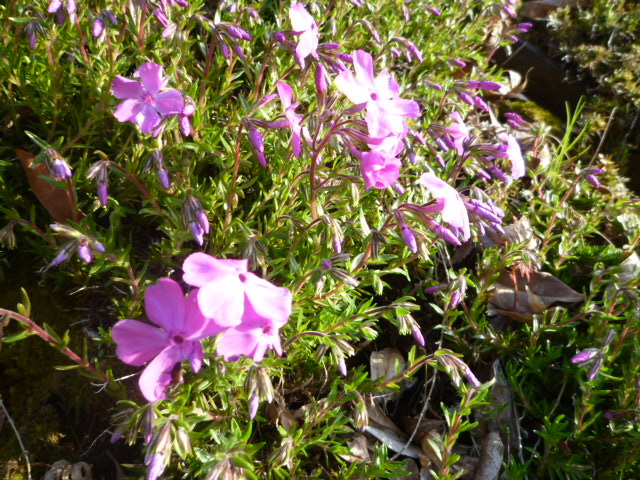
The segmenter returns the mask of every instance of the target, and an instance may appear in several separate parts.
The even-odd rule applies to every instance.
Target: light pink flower
[[[302,4],[294,0],[289,10],[289,15],[293,30],[300,35],[299,42],[296,48],[296,57],[303,69],[305,64],[304,59],[310,55],[315,57],[319,39],[318,27],[314,19],[307,11]]]
[[[270,321],[275,325],[285,324],[292,309],[292,295],[288,289],[277,286],[247,271],[247,260],[234,260],[218,259],[203,253],[194,253],[187,257],[183,264],[183,279],[186,283],[200,288],[198,295],[198,304],[203,314],[223,330],[245,323],[249,319],[244,313]]]
[[[141,82],[128,79],[119,75],[114,78],[112,85],[112,92],[117,99],[124,99],[118,106],[113,115],[121,122],[130,122],[138,124],[143,133],[149,133],[159,125],[163,116],[181,114],[184,103],[181,93],[174,89],[163,90],[165,83],[162,66],[152,62],[148,62],[141,65],[139,69],[133,74],[135,78],[141,78]]]
[[[374,78],[372,56],[368,53],[358,49],[353,55],[355,76],[350,69],[342,70],[335,80],[336,87],[355,104],[366,104],[366,119],[370,136],[378,138],[386,137],[390,134],[400,134],[405,131],[404,117],[416,118],[420,116],[419,105],[413,100],[399,98],[399,86],[385,68]]]
[[[390,185],[394,184],[398,179],[401,166],[401,161],[393,156],[390,156],[384,152],[371,150],[370,152],[362,152],[360,156],[361,162],[361,171],[367,191],[372,187],[379,189],[383,189]]]
[[[511,173],[514,178],[522,178],[525,174],[525,165],[520,146],[515,138],[509,134],[504,133],[499,135],[500,139],[505,142],[504,149],[506,156],[511,161]]]
[[[442,220],[446,222],[457,232],[461,231],[464,242],[470,238],[470,231],[468,214],[464,203],[458,192],[448,184],[431,173],[428,172],[421,175],[420,179],[420,183],[428,189],[438,202]]]
[[[194,372],[199,372],[202,362],[202,350],[199,339],[216,334],[221,331],[201,314],[197,304],[197,291],[192,292],[185,298],[182,289],[178,283],[168,278],[162,278],[155,284],[148,287],[145,293],[145,309],[148,319],[160,328],[135,320],[127,319],[117,322],[112,331],[112,336],[117,346],[116,353],[123,362],[130,365],[139,366],[150,360],[139,380],[139,386],[145,398],[150,401],[156,401],[165,398],[167,389],[172,381],[172,372],[176,364],[188,359]]]
[[[454,120],[446,129],[445,129],[453,139],[455,147],[456,153],[461,156],[464,152],[464,144],[470,137],[469,131],[463,121],[461,116],[459,112],[454,112],[448,116]]]
[[[303,116],[295,113],[295,110],[298,105],[297,103],[292,104],[292,89],[288,84],[281,82],[277,82],[277,88],[280,99],[285,109],[285,115],[292,132],[292,147],[293,153],[296,157],[300,157],[301,149],[301,142],[300,138],[301,130],[300,122]]]
[[[241,324],[226,330],[218,342],[217,353],[221,355],[227,360],[243,355],[247,357],[252,357],[254,361],[258,362],[262,361],[268,348],[273,348],[279,355],[283,353],[278,330],[286,323],[287,318],[283,317],[276,319],[263,317],[255,310],[249,300],[245,298],[245,306],[243,318]]]

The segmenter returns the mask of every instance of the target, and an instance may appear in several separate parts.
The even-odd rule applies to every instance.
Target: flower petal
[[[291,106],[292,102],[292,87],[287,84],[283,82],[277,82],[277,88],[278,94],[281,101],[287,111],[287,107]]]
[[[371,55],[365,51],[361,50],[356,50],[353,57],[354,61],[355,76],[360,84],[365,85],[371,90],[375,89],[373,71],[373,61]]]
[[[160,91],[164,87],[163,67],[153,62],[146,62],[140,66],[136,73],[139,75],[145,88],[149,93],[154,94]]]
[[[259,316],[270,321],[279,326],[284,325],[287,321],[291,313],[292,305],[292,294],[288,289],[276,286],[266,280],[262,279],[251,273],[246,273],[244,286],[247,300],[254,312]]]
[[[130,98],[121,102],[115,110],[114,115],[118,121],[123,122],[127,122],[129,121],[134,122],[137,115],[142,109],[144,105],[139,99]]]
[[[218,342],[216,351],[227,360],[243,355],[247,357],[252,357],[257,347],[262,330],[258,328],[250,329],[240,329],[232,328],[227,330]]]
[[[312,30],[308,30],[301,34],[299,38],[299,42],[296,48],[296,52],[301,62],[308,56],[316,52],[318,44],[318,35],[317,31]]]
[[[202,286],[197,294],[198,304],[203,315],[211,319],[215,324],[226,328],[238,325],[241,321],[244,310],[244,291],[243,286],[239,279],[233,275],[229,275],[210,282]]]
[[[166,330],[169,334],[181,333],[185,333],[185,305],[184,294],[180,285],[170,278],[161,278],[157,283],[148,287],[145,293],[145,309],[147,316],[152,322]]]
[[[160,114],[164,116],[168,115],[181,114],[184,104],[182,94],[177,90],[171,89],[154,95],[154,102],[153,104]]]
[[[142,107],[140,111],[135,115],[135,121],[139,126],[143,134],[149,133],[160,123],[161,119],[160,115],[154,107],[148,104],[142,103]]]
[[[143,395],[149,402],[154,402],[165,398],[167,389],[173,380],[172,372],[175,365],[181,361],[180,354],[180,349],[176,346],[170,346],[161,351],[154,360],[149,363],[142,373],[139,380],[139,385]]]
[[[168,333],[153,326],[139,321],[126,319],[118,322],[114,325],[112,332],[112,337],[117,346],[116,353],[120,360],[130,365],[139,366],[150,360],[169,345],[170,339]]]
[[[183,278],[184,282],[192,286],[201,287],[207,283],[232,274],[247,272],[248,260],[219,259],[204,253],[198,252],[188,256],[183,263]]]
[[[111,90],[116,98],[140,98],[144,92],[144,88],[140,82],[116,75],[111,84]]]
[[[351,71],[352,70],[346,69],[340,72],[334,81],[336,88],[346,96],[349,100],[355,104],[359,104],[366,103],[370,98],[370,90],[358,82]]]
[[[49,14],[50,13],[54,13],[58,11],[61,7],[62,5],[62,1],[60,0],[51,0],[47,10]]]
[[[289,10],[289,16],[293,30],[298,32],[310,30],[314,22],[313,18],[307,11],[302,4],[294,1],[291,6]]]
[[[185,301],[185,313],[183,334],[185,339],[190,340],[195,340],[215,335],[220,333],[226,329],[218,325],[210,319],[203,315],[198,304],[198,289],[190,292]]]

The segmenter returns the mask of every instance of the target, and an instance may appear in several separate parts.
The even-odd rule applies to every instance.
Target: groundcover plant
[[[519,91],[491,60],[497,48],[509,48],[529,26],[517,21],[516,1],[268,2],[11,0],[0,7],[3,28],[0,61],[2,248],[0,252],[2,363],[8,374],[2,393],[3,478],[61,478],[67,471],[97,478],[476,478],[632,478],[637,473],[639,381],[638,203],[621,185],[613,162],[598,150],[605,132],[580,123],[580,111],[567,111],[566,131],[554,131],[504,107]],[[57,366],[66,380],[62,414],[84,403],[105,426],[102,432],[86,433],[29,417],[62,390],[44,377]],[[111,455],[106,467],[95,460],[98,449]],[[110,452],[125,444],[134,446],[119,458]],[[54,466],[53,454],[77,463]]]

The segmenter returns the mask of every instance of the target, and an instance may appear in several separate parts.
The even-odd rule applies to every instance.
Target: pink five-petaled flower
[[[165,83],[162,66],[151,62],[146,62],[134,73],[134,77],[141,77],[141,82],[128,79],[118,75],[114,79],[112,85],[112,91],[115,97],[123,100],[118,106],[114,114],[119,122],[130,122],[138,124],[143,133],[149,133],[159,125],[163,116],[182,114],[184,102],[182,95],[179,91],[172,89],[161,91]]]
[[[453,112],[448,116],[454,120],[445,130],[453,138],[453,142],[455,146],[456,153],[459,155],[463,155],[464,151],[464,144],[470,137],[468,128],[465,125],[459,112]]]
[[[515,138],[509,134],[504,133],[499,135],[500,140],[505,141],[504,150],[506,157],[511,161],[511,171],[513,178],[522,178],[525,174],[525,165],[520,146]]]
[[[461,231],[464,242],[470,238],[470,231],[468,214],[464,203],[458,192],[448,184],[431,173],[428,172],[421,175],[420,179],[420,183],[428,189],[438,202],[442,218],[446,222],[456,231]]]
[[[248,321],[254,321],[255,316],[281,326],[286,322],[292,309],[292,295],[288,289],[277,286],[247,271],[248,260],[217,259],[204,253],[195,253],[188,256],[183,263],[183,280],[189,285],[200,287],[198,294],[198,304],[203,314],[209,318],[223,330],[237,326]]]
[[[404,117],[416,118],[420,116],[419,105],[413,100],[399,98],[399,86],[386,69],[382,71],[374,78],[373,69],[373,61],[370,54],[361,50],[356,50],[353,55],[355,76],[350,69],[342,70],[335,80],[336,87],[355,104],[366,104],[366,120],[370,136],[376,138],[382,138],[392,134],[402,134],[405,130]]]
[[[285,109],[285,116],[288,122],[292,132],[292,147],[293,153],[296,157],[300,157],[301,147],[300,135],[301,131],[300,121],[303,117],[301,115],[294,113],[298,103],[292,104],[292,89],[288,84],[281,82],[277,82],[277,88],[280,99]]]
[[[299,42],[296,48],[296,58],[303,69],[305,65],[304,59],[310,55],[315,56],[319,40],[318,26],[313,18],[306,10],[302,4],[294,0],[289,10],[289,15],[293,30],[300,35]]]
[[[145,293],[145,310],[148,318],[160,328],[135,320],[126,319],[120,321],[113,327],[112,336],[117,346],[116,353],[123,362],[130,365],[139,366],[152,359],[143,372],[139,380],[139,386],[145,398],[150,401],[156,401],[165,398],[167,389],[172,381],[172,372],[176,364],[185,360],[189,361],[194,372],[199,372],[202,362],[202,349],[199,340],[217,332],[208,319],[203,316],[198,307],[196,290],[192,292],[185,298],[182,289],[178,283],[168,278],[162,278],[154,285],[149,286]]]

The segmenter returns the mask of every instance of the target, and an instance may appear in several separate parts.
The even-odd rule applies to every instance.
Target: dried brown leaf
[[[70,219],[74,221],[78,221],[78,213],[74,206],[73,200],[67,190],[56,187],[40,177],[46,177],[53,178],[43,162],[33,165],[34,155],[21,149],[15,149],[16,154],[24,171],[31,189],[40,202],[50,214],[55,221],[62,223]]]
[[[392,450],[406,456],[418,459],[422,452],[412,444],[405,447],[409,437],[396,426],[370,397],[366,400],[367,413],[370,421],[364,430],[386,445]]]
[[[489,433],[484,439],[482,445],[482,449],[480,458],[474,474],[473,480],[497,480],[501,469],[504,455],[504,447],[499,432],[495,431]]]
[[[583,296],[569,287],[551,274],[543,272],[533,272],[528,275],[523,275],[520,271],[510,272],[502,270],[494,286],[495,290],[489,302],[492,309],[513,318],[513,313],[517,316],[523,315],[523,319],[530,318],[530,315],[546,310],[557,304],[573,304],[583,300]]]
[[[347,461],[352,462],[370,462],[371,458],[369,454],[369,442],[366,436],[359,434],[355,434],[352,440],[346,442],[350,450],[350,454],[346,455],[341,453],[340,457]]]

